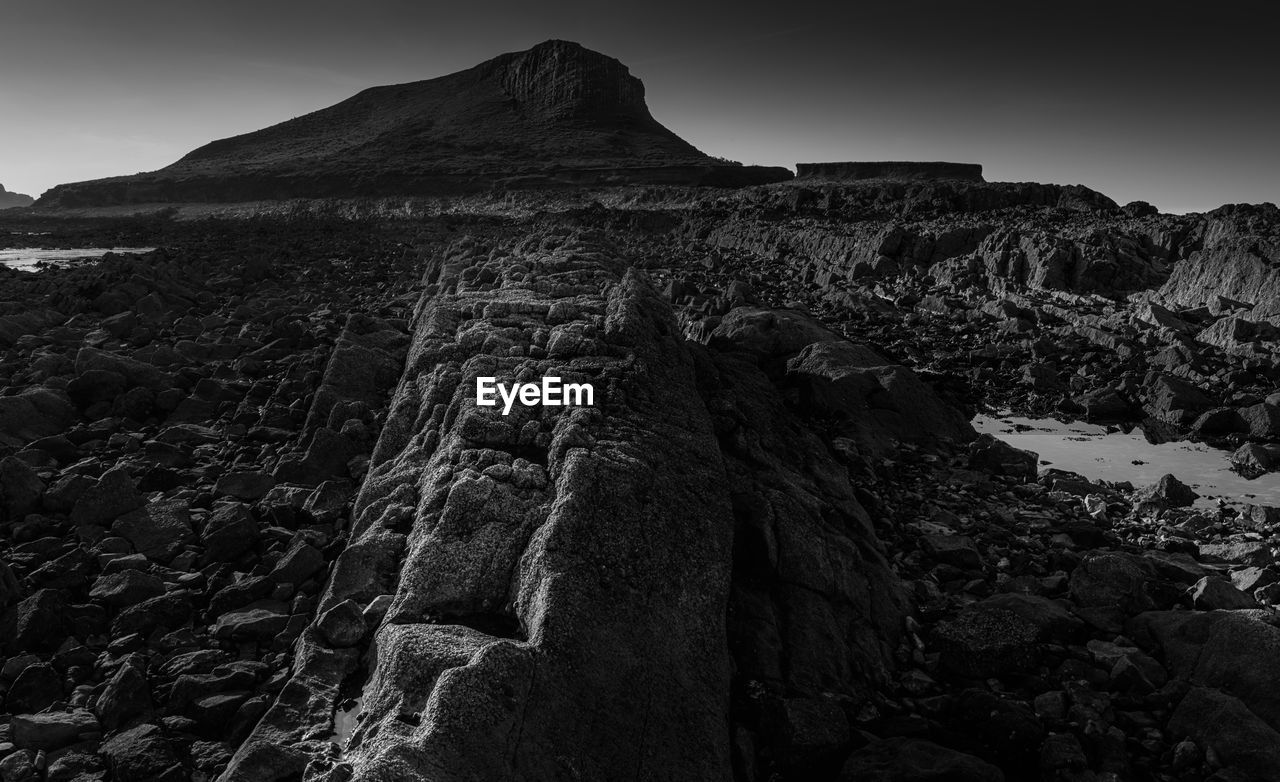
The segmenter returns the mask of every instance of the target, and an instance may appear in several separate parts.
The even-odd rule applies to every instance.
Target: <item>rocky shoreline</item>
[[[0,269],[0,601],[4,608],[0,780],[328,780],[408,778],[661,778],[907,780],[1262,780],[1280,778],[1280,720],[1268,658],[1280,642],[1274,508],[1200,510],[1177,477],[1139,488],[1038,468],[1035,456],[974,432],[967,422],[980,407],[1141,426],[1155,437],[1197,439],[1234,452],[1243,472],[1271,469],[1280,420],[1272,280],[1280,223],[1274,207],[1225,208],[1207,215],[1165,216],[1082,189],[1037,185],[872,182],[717,191],[633,189],[589,207],[492,209],[409,219],[76,220],[24,216],[11,229],[56,244],[124,236],[157,252],[33,274]],[[603,398],[594,410],[535,408],[505,418],[466,397],[477,373],[520,379],[550,373],[594,380]]]

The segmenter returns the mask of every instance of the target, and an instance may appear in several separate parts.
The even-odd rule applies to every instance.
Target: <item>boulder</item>
[[[1157,483],[1135,493],[1134,499],[1135,504],[1144,503],[1150,503],[1162,508],[1174,508],[1191,507],[1200,495],[1179,480],[1173,474],[1166,474],[1159,479]]]
[[[19,714],[12,717],[11,725],[13,741],[16,747],[49,751],[56,750],[81,740],[94,737],[100,733],[101,728],[96,718],[86,709],[72,709],[64,711],[49,711],[33,714]]]
[[[138,665],[127,663],[122,665],[106,683],[96,703],[96,711],[103,726],[109,730],[113,730],[125,724],[134,717],[150,711],[152,703],[148,681]]]
[[[1275,779],[1276,770],[1280,768],[1280,731],[1257,716],[1238,698],[1213,688],[1196,686],[1191,688],[1178,704],[1169,721],[1169,730],[1176,736],[1185,736],[1193,739],[1201,746],[1211,748],[1225,765],[1251,775],[1253,779],[1266,780]]]
[[[185,501],[178,499],[165,499],[155,501],[119,517],[111,526],[111,532],[129,541],[137,552],[156,562],[167,563],[188,543],[194,540],[188,505]]]
[[[1258,439],[1269,440],[1280,438],[1280,407],[1263,402],[1252,406],[1242,408],[1238,411],[1249,435]]]
[[[361,607],[354,600],[345,600],[325,612],[317,622],[316,629],[328,645],[337,648],[345,648],[353,646],[361,640],[368,628]]]
[[[1193,606],[1200,610],[1210,610],[1221,609],[1230,610],[1259,608],[1258,603],[1251,595],[1236,588],[1232,583],[1220,578],[1207,576],[1200,579],[1190,591]]]
[[[122,782],[175,782],[186,777],[175,752],[159,726],[154,724],[143,724],[119,732],[101,744],[100,753],[105,757],[113,779]]]
[[[40,438],[60,434],[70,427],[77,415],[75,408],[66,397],[50,389],[42,387],[28,390],[14,396],[0,396],[0,445],[19,447]]]
[[[978,605],[965,608],[955,618],[942,621],[934,628],[933,643],[940,653],[942,663],[948,670],[959,675],[978,678],[1006,674],[1026,670],[1034,663],[1040,628],[1016,613],[999,607]]]
[[[1018,478],[1026,482],[1034,481],[1038,472],[1038,455],[1032,452],[1016,448],[989,434],[981,434],[969,447],[969,463],[971,468],[1001,475],[1005,475]]]
[[[218,562],[232,562],[256,546],[261,534],[258,524],[250,513],[248,506],[241,503],[219,505],[206,521],[199,539],[205,548],[203,559],[205,563]]]
[[[225,474],[218,479],[214,489],[215,493],[246,501],[256,500],[264,496],[275,484],[275,479],[267,474],[255,471],[238,471]]]
[[[90,592],[90,597],[104,602],[116,608],[121,608],[139,603],[165,593],[165,583],[157,576],[132,569],[126,569],[117,572],[100,576],[95,582]]]
[[[45,489],[45,483],[27,463],[15,457],[0,458],[0,520],[8,520],[17,521],[35,510]]]
[[[71,513],[71,521],[78,525],[103,525],[134,509],[142,506],[146,501],[125,468],[118,467],[105,472],[95,484],[86,488],[76,501]]]
[[[258,600],[244,607],[219,616],[212,630],[214,636],[221,639],[269,641],[281,633],[289,621],[290,615],[288,605],[280,601],[266,600]]]

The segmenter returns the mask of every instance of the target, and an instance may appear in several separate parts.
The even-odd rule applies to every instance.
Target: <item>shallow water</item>
[[[108,253],[137,254],[152,252],[156,248],[136,248],[120,247],[112,248],[42,249],[38,248],[8,249],[0,249],[0,266],[27,271],[36,271],[40,263],[58,266],[65,266],[78,262],[97,261]]]
[[[363,697],[359,697],[350,701],[346,708],[339,707],[334,713],[334,728],[335,742],[341,751],[345,750],[358,724],[358,719],[363,708]]]
[[[1152,484],[1165,474],[1171,473],[1202,495],[1197,505],[1211,507],[1221,498],[1228,502],[1280,506],[1280,473],[1273,473],[1249,481],[1229,469],[1229,452],[1190,442],[1173,442],[1156,445],[1148,442],[1138,427],[1127,433],[1116,431],[1110,432],[1104,427],[1080,422],[1065,424],[1052,419],[1034,419],[1005,415],[979,415],[972,422],[977,431],[994,435],[1013,446],[1038,453],[1042,468],[1051,467],[1076,473],[1092,480],[1129,481],[1136,487]]]

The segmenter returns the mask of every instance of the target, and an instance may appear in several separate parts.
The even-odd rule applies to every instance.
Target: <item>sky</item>
[[[1052,2],[1019,0],[919,0],[702,4],[691,2],[454,2],[354,0],[205,0],[0,0],[0,185],[36,196],[55,184],[159,169],[209,141],[261,128],[341,101],[366,87],[432,78],[553,38],[569,39],[619,59],[644,81],[651,111],[658,120],[706,153],[764,166],[838,160],[940,160],[982,163],[988,180],[1080,183],[1121,201],[1144,200],[1170,212],[1202,211],[1234,202],[1280,201],[1280,67],[1273,0]]]

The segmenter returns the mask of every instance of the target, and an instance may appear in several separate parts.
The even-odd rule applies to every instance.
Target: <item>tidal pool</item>
[[[1208,507],[1216,504],[1219,498],[1231,504],[1251,504],[1280,506],[1280,473],[1272,473],[1253,480],[1246,479],[1229,469],[1229,452],[1190,442],[1149,443],[1139,427],[1127,433],[1081,422],[1067,424],[1051,419],[1033,419],[1009,415],[978,415],[972,422],[978,432],[991,434],[1015,447],[1038,453],[1042,468],[1050,467],[1077,473],[1091,480],[1130,481],[1136,488],[1154,483],[1169,472],[1201,494],[1197,505]]]
[[[0,249],[0,266],[26,271],[37,271],[40,264],[63,266],[81,262],[98,261],[107,253],[130,254],[140,254],[152,251],[156,248],[140,248],[119,247],[111,248],[40,249],[36,248],[10,249]]]

